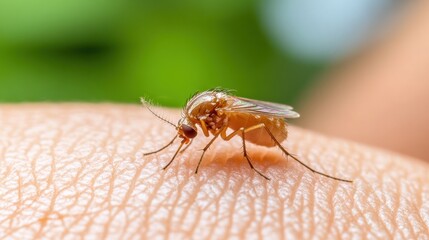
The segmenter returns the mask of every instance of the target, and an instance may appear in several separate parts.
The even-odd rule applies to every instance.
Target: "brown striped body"
[[[284,141],[288,135],[287,128],[287,124],[284,119],[276,118],[272,118],[251,114],[243,114],[245,113],[236,114],[230,113],[228,117],[228,127],[234,130],[238,130],[240,128],[247,128],[256,125],[260,123],[264,123],[267,128],[271,131],[276,139],[280,142]],[[272,147],[276,146],[276,144],[264,128],[260,128],[247,133],[246,134],[246,140],[255,144],[263,146]]]

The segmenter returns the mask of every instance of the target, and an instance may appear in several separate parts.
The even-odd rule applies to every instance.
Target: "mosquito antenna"
[[[162,117],[158,114],[155,112],[149,107],[150,103],[143,98],[141,98],[141,101],[144,106],[155,116],[161,120],[171,125],[176,128],[177,128],[177,126],[171,122],[166,119]]]

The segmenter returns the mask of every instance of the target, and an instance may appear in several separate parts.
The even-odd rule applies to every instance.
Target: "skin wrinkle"
[[[374,214],[377,213],[380,211],[381,206],[377,205],[377,203],[379,203],[384,202],[381,196],[378,195],[379,191],[378,189],[381,187],[377,187],[377,189],[378,190],[373,190],[373,194],[369,195],[368,199],[367,203],[368,202],[371,207],[372,211],[372,215],[370,215],[374,218],[372,222],[375,222],[373,223],[377,224],[378,228],[381,228],[382,232],[389,232],[386,226],[380,217],[382,217],[378,214]],[[375,199],[372,201],[373,197]]]
[[[178,190],[172,185],[174,184],[170,182],[173,180],[170,176],[172,176],[170,172],[165,172],[167,173],[163,176],[161,181],[165,183],[160,187],[158,192],[154,193],[155,194],[154,203],[154,209],[151,211],[150,216],[155,216],[156,219],[150,218],[149,216],[149,220],[153,221],[156,220],[160,221],[162,225],[162,233],[164,238],[166,238],[166,226],[167,222],[164,211],[171,210],[171,207],[168,201],[172,198],[170,197]],[[172,191],[167,191],[167,190],[165,190],[171,187]],[[161,171],[158,167],[157,169],[156,167],[157,171]],[[150,239],[153,236],[149,236]],[[149,224],[151,224],[150,221]]]
[[[302,183],[303,187],[305,190],[302,195],[301,202],[300,202],[302,206],[303,210],[303,214],[301,216],[302,222],[306,222],[306,227],[308,230],[302,232],[302,237],[305,238],[309,238],[310,235],[316,236],[318,235],[312,235],[316,232],[314,221],[317,219],[314,219],[314,206],[315,202],[313,196],[315,192],[314,191],[314,185],[310,183],[306,178]]]
[[[378,196],[379,191],[377,186],[373,186],[371,189],[365,191],[370,193],[366,195],[369,200],[371,197],[375,197],[378,201],[379,202],[383,202],[383,199]],[[369,221],[368,224],[371,225],[371,222],[376,222],[380,223],[383,228],[384,231],[387,231],[387,226],[384,225],[385,222],[380,219],[375,220],[377,221]],[[377,209],[381,206],[375,206],[371,205],[371,208],[372,212],[377,212]],[[399,201],[397,203],[399,208],[404,204],[400,202],[402,201],[400,198]],[[411,236],[407,236],[401,234],[403,238],[408,238]],[[389,188],[384,191],[390,191]],[[401,215],[399,211],[399,214],[396,215],[399,216]],[[400,187],[397,188],[400,190]],[[373,188],[375,187],[375,189]]]
[[[246,231],[242,232],[243,228],[250,228],[248,219],[255,218],[254,211],[252,213],[252,206],[249,205],[248,202],[242,203],[246,201],[244,193],[243,195],[243,190],[245,183],[241,182],[235,181],[236,187],[234,193],[233,205],[230,211],[236,213],[235,215],[231,215],[229,219],[229,227],[226,236],[232,236],[240,238],[244,238],[246,235]],[[243,213],[246,212],[247,214]]]
[[[234,185],[230,185],[232,181],[226,181],[224,187],[222,187],[223,182],[219,181],[216,181],[217,191],[220,194],[216,197],[215,207],[215,211],[216,215],[215,222],[219,224],[212,224],[210,231],[207,236],[212,236],[218,232],[222,231],[227,232],[223,230],[228,226],[229,226],[229,215],[224,213],[228,213],[231,209],[224,209],[225,203],[224,199],[228,199],[231,194],[234,190]],[[229,177],[224,175],[223,178],[227,178],[228,179]],[[223,190],[227,189],[230,191],[225,191]],[[228,204],[225,205],[228,207]],[[224,237],[220,237],[221,239]]]
[[[357,220],[354,214],[355,205],[354,197],[352,196],[348,196],[349,201],[350,205],[348,208],[348,209],[352,209],[348,214],[348,218],[343,218],[346,219],[354,219],[355,221]],[[348,239],[352,238],[351,237],[350,233],[353,231],[354,227],[351,221],[346,221],[346,225],[342,232],[345,233],[341,236]],[[355,189],[353,189],[350,191],[354,194],[353,195],[356,193]]]
[[[144,218],[143,220],[143,224],[140,225],[143,227],[143,231],[141,232],[146,233],[147,231],[147,227],[150,223],[149,224],[150,218],[150,209],[153,203],[154,198],[155,198],[157,193],[161,187],[163,185],[159,184],[155,184],[155,186],[153,189],[153,191],[149,192],[149,197],[147,201],[146,209],[146,213]],[[144,238],[148,238],[147,234],[146,236],[145,234]]]
[[[343,231],[344,227],[344,222],[342,218],[340,218],[336,217],[338,216],[337,212],[342,211],[344,211],[344,206],[341,201],[337,201],[337,195],[339,195],[340,194],[335,194],[332,199],[333,200],[326,200],[328,201],[329,209],[332,209],[332,216],[328,216],[327,225],[325,228],[325,232],[322,236],[322,238],[328,237],[329,230],[332,229],[333,235],[337,236],[341,236],[341,232]],[[341,222],[341,225],[336,225],[332,224],[335,222]],[[338,202],[338,204],[333,204],[333,202]]]
[[[341,233],[346,231],[344,229],[346,228],[344,218],[339,214],[337,213],[341,212],[345,212],[346,209],[349,209],[350,201],[346,201],[351,197],[346,197],[348,192],[347,190],[339,189],[335,194],[334,192],[332,199],[327,198],[327,201],[329,206],[328,208],[333,210],[331,212],[333,216],[328,218],[328,224],[326,228],[326,232],[328,233],[330,229],[334,229],[336,237],[337,236],[341,236]],[[341,222],[340,226],[333,224],[336,222]],[[351,215],[347,213],[347,214],[350,219]],[[334,187],[333,189],[332,187],[331,191],[335,191]]]
[[[74,221],[71,222],[69,227],[68,227],[67,231],[75,226],[79,223],[81,223],[83,222],[83,218],[85,218],[86,214],[96,215],[94,214],[98,213],[98,211],[94,212],[90,212],[89,209],[91,205],[94,201],[95,195],[93,192],[90,192],[89,197],[89,199],[82,212],[76,216]],[[79,197],[80,199],[83,195],[82,193],[78,193],[76,198],[74,204],[77,205],[79,204]],[[87,224],[83,231],[81,233],[83,236],[83,233],[92,225],[88,224]],[[85,189],[85,190],[89,190],[91,186],[87,186]],[[65,236],[66,236],[65,232],[64,235]]]
[[[378,198],[376,191],[377,190],[373,188],[377,186],[372,186],[369,191],[362,191],[364,192],[368,192],[371,194],[365,194],[367,204],[363,207],[366,209],[366,213],[363,213],[364,216],[369,227],[376,230],[377,231],[374,232],[378,232],[377,230],[382,230],[379,228],[383,228],[384,232],[386,231],[381,221],[376,217],[378,216],[373,213],[377,213],[380,206],[375,206],[376,202],[381,202],[381,199]]]
[[[417,201],[416,204],[418,207],[414,207],[416,212],[419,212],[419,206],[421,208],[423,207],[422,200],[422,196],[420,196],[415,199]],[[421,213],[417,216],[420,218],[420,223],[421,221],[423,229],[424,231],[424,227],[423,223],[425,223],[425,220],[423,216],[422,218],[423,213],[422,215],[423,212],[420,212]],[[423,192],[423,187],[419,186],[418,185],[416,191],[419,192]]]
[[[0,113],[4,113],[0,121],[6,131],[0,129],[0,139],[8,138],[7,149],[1,151],[0,198],[0,206],[8,208],[9,212],[0,209],[0,231],[16,238],[32,231],[33,236],[39,231],[41,237],[61,236],[66,237],[90,236],[99,238],[104,230],[107,237],[135,238],[165,236],[165,223],[170,224],[171,237],[197,237],[206,236],[214,238],[229,237],[269,237],[304,238],[375,237],[380,238],[399,237],[406,238],[427,237],[427,216],[423,210],[428,208],[429,190],[423,186],[429,180],[426,174],[428,166],[413,160],[335,139],[317,136],[291,126],[289,144],[283,144],[312,167],[330,174],[351,177],[355,182],[351,185],[337,182],[311,173],[292,160],[287,164],[282,154],[274,148],[268,149],[249,144],[250,154],[256,167],[271,177],[272,181],[266,181],[252,171],[237,149],[239,140],[226,144],[222,141],[213,145],[207,153],[206,163],[197,176],[193,173],[198,156],[197,149],[204,144],[197,141],[185,152],[190,154],[179,157],[167,171],[159,170],[164,162],[169,160],[174,149],[158,154],[158,158],[141,157],[144,150],[157,146],[159,142],[152,140],[152,134],[162,135],[158,140],[171,138],[171,127],[160,128],[151,132],[143,119],[153,118],[136,106],[116,105],[66,105],[26,105],[0,106]],[[15,127],[12,138],[9,130],[15,121],[19,127]],[[229,155],[224,155],[221,148],[230,147]],[[318,150],[305,148],[314,144]],[[134,189],[129,185],[135,177]],[[224,163],[223,156],[231,158]],[[15,210],[15,219],[10,218]],[[23,213],[28,217],[23,222]],[[44,143],[37,147],[37,141]],[[140,166],[141,173],[135,173]],[[12,122],[9,115],[15,116]],[[47,124],[43,117],[49,118]],[[54,160],[55,167],[50,166]],[[23,124],[23,119],[29,123]]]
[[[40,196],[41,192],[41,190],[38,182],[36,168],[37,160],[38,158],[36,157],[40,155],[40,149],[39,151],[36,155],[36,156],[32,162],[31,160],[31,169],[30,173],[32,176],[33,185],[36,189],[36,195],[39,196]],[[27,158],[30,159],[30,158],[27,153]]]
[[[165,201],[164,203],[157,198],[156,197],[158,206],[157,205],[156,210],[151,213],[155,216],[159,214],[161,218],[162,222],[163,230],[163,237],[168,239],[169,235],[169,220],[163,215],[167,215],[162,213],[163,209],[165,211],[171,211],[173,210],[171,206],[170,201],[171,200],[173,195],[178,191],[178,189],[174,187],[172,187],[172,191],[165,191],[164,189],[166,188],[164,184],[161,189],[163,194],[166,194],[163,199]],[[168,183],[169,187],[170,186],[174,185],[169,181],[171,180],[165,180],[165,183],[169,182]]]
[[[396,192],[393,194],[394,198],[392,202],[394,202],[387,208],[391,209],[392,215],[393,216],[394,216],[398,215],[399,211],[399,205],[395,204],[395,202],[398,203],[400,201],[401,191],[399,187],[397,192],[396,189],[397,188],[384,188],[387,189],[394,189],[392,190]],[[395,221],[392,221],[393,227],[394,229],[398,229],[399,227]],[[404,237],[406,236],[401,236]]]
[[[112,158],[109,158],[109,161],[105,164],[103,164],[103,165],[99,172],[95,175],[91,181],[91,182],[90,186],[94,186],[97,179],[99,179],[100,175],[104,172],[101,172],[106,169],[107,166],[112,165]],[[90,205],[94,200],[94,194],[91,194],[91,198],[88,205],[86,206],[90,206]],[[112,175],[112,178],[110,182],[111,185],[114,184],[114,172]],[[111,196],[111,195],[108,194],[106,197],[109,198],[105,200],[109,200]],[[114,147],[113,152],[112,156],[113,155],[115,155],[116,150]],[[109,201],[104,201],[109,205],[110,207],[110,203]],[[89,211],[88,210],[88,208],[86,208],[85,212]],[[108,145],[103,142],[102,144]],[[110,137],[105,138],[108,139],[110,139]],[[110,130],[108,133],[110,134]]]
[[[239,236],[244,238],[246,237],[249,238],[250,236],[248,235],[258,235],[258,238],[261,238],[263,233],[263,226],[264,214],[261,214],[267,209],[259,207],[261,204],[260,202],[262,197],[266,200],[266,195],[257,194],[256,185],[252,183],[249,185],[252,185],[251,186],[249,190],[249,195],[256,200],[253,203],[249,200],[247,198],[247,205],[249,209],[249,216],[247,220],[243,225],[243,229],[240,231],[244,234]],[[246,228],[251,228],[254,232],[245,231]],[[256,221],[252,221],[252,217],[256,219]],[[262,213],[258,213],[261,211],[258,209],[262,209]],[[251,182],[257,181],[256,179]],[[251,194],[254,192],[256,194]],[[254,230],[254,229],[258,229],[259,230]],[[260,184],[263,185],[263,183]],[[247,188],[242,188],[245,189]],[[262,201],[265,202],[267,201]]]
[[[253,204],[249,204],[249,212],[250,212],[254,213],[249,215],[254,217],[253,218],[249,216],[245,225],[243,223],[243,228],[241,229],[242,235],[246,237],[246,238],[250,238],[252,236],[258,236],[258,238],[260,238],[264,235],[263,230],[267,228],[264,228],[264,220],[265,216],[263,215],[259,215],[258,213],[258,209],[261,200],[255,200]],[[252,202],[249,199],[248,202]]]
[[[52,150],[52,146],[49,146],[48,154],[51,156],[52,156],[50,164],[50,171],[47,179],[47,183],[46,190],[52,186],[53,188],[53,194],[52,198],[50,202],[49,208],[46,212],[46,216],[43,217],[47,218],[52,211],[53,209],[53,205],[55,202],[57,196],[56,195],[57,189],[53,179],[54,179],[54,175],[57,173],[56,160],[54,152]],[[39,238],[42,231],[46,224],[47,223],[43,222],[36,236],[36,238]]]
[[[84,218],[86,214],[95,214],[95,212],[92,212],[88,211],[95,198],[95,194],[91,191],[91,186],[94,186],[95,178],[96,180],[98,176],[101,171],[95,175],[94,179],[90,185],[85,188],[85,194],[89,189],[89,199],[86,204],[82,213],[75,216],[75,220],[71,222],[62,235],[63,237],[67,236],[72,228],[72,227],[77,225]],[[84,177],[84,176],[88,174],[82,174],[84,170],[82,166],[77,172],[76,176],[73,180],[77,182],[80,176]],[[73,204],[69,204],[71,206],[79,204],[79,198],[86,195],[79,193],[74,199]],[[80,233],[83,235],[84,230]],[[66,209],[71,210],[69,206],[68,208]],[[100,169],[104,169],[104,165],[103,167]],[[86,225],[89,227],[90,225],[91,224]],[[68,188],[63,188],[66,189]]]
[[[244,223],[237,215],[233,220],[237,224],[241,224],[241,228],[235,232],[239,232],[239,237],[243,239],[250,236],[258,235],[258,238],[262,234],[260,231],[256,231],[256,229],[259,229],[264,216],[258,215],[257,206],[259,203],[260,199],[257,198],[251,193],[255,191],[253,183],[249,188],[249,184],[243,183],[240,188],[238,196],[238,200],[236,206],[240,207],[237,209],[243,209],[239,206],[243,204],[246,208],[248,213],[247,214],[241,213],[240,216],[245,215],[248,217]],[[254,199],[253,203],[249,198],[243,197],[246,195],[250,196]],[[230,229],[234,231],[234,228]],[[246,229],[250,229],[247,232]],[[247,193],[243,193],[247,191]]]
[[[120,205],[116,212],[113,214],[113,218],[114,217],[120,213],[120,210],[125,210],[133,192],[136,186],[138,179],[140,176],[142,172],[145,165],[140,165],[142,166],[138,167],[135,175],[132,180],[131,185],[128,190],[124,198],[124,200]]]
[[[416,204],[414,202],[410,204],[411,206],[411,216],[415,217],[414,218],[413,221],[409,221],[411,222],[411,226],[414,232],[416,237],[417,237],[422,234],[421,231],[422,233],[425,229],[424,223],[423,219],[420,214],[416,214],[419,212],[417,206],[416,208]]]
[[[183,189],[186,184],[185,180],[181,182],[179,182],[179,186],[177,187],[177,191],[173,192],[175,193],[175,195],[174,199],[171,205],[172,210],[170,210],[168,214],[167,221],[169,221],[166,225],[167,226],[166,231],[166,239],[169,239],[169,233],[171,232],[169,226],[172,225],[174,226],[172,222],[171,221],[174,220],[174,213],[176,212],[175,209],[177,209],[179,205],[178,202],[179,202],[181,197],[182,197],[182,191],[179,189]],[[186,218],[186,215],[185,216]]]
[[[318,228],[320,228],[321,223],[319,224],[315,224],[315,222],[319,216],[315,216],[315,209],[319,208],[315,205],[318,205],[317,200],[318,192],[316,188],[319,184],[308,184],[309,186],[309,192],[315,193],[313,194],[309,194],[309,205],[308,203],[310,214],[310,229],[311,229],[307,234],[309,235],[305,237],[311,236],[315,236],[320,235]],[[331,193],[327,192],[326,191],[325,195],[329,195]],[[323,207],[321,211],[327,212]]]
[[[50,214],[51,216],[54,211],[54,206],[56,202],[58,196],[57,194],[57,190],[55,186],[53,186],[52,196],[50,200],[50,203],[47,210],[44,212],[43,217],[38,220],[40,224],[40,227],[35,236],[36,239],[38,239],[42,237],[43,231],[47,224],[50,219]]]
[[[115,169],[112,159],[113,158],[109,158],[108,164],[112,167],[111,182],[110,180],[109,187],[105,202],[107,203],[108,207],[112,208],[112,205],[110,204],[111,198],[112,195],[113,197],[114,183],[117,175],[122,175],[120,174],[125,171],[125,169],[121,170],[118,174],[114,173],[116,172]],[[126,201],[124,204],[124,201],[128,200],[129,196],[130,190],[132,191],[134,189],[130,189],[136,184],[136,179],[140,174],[144,166],[140,166],[140,173],[138,168],[131,182],[131,186],[129,187],[126,195],[123,201],[120,205],[115,207],[116,211],[112,214],[111,213],[110,218],[115,218],[118,214],[120,210],[124,210],[125,209]],[[109,130],[109,134],[108,136],[104,142],[105,145],[109,145],[107,143],[107,139],[111,140],[112,138],[114,142],[119,142],[119,141],[123,135],[122,133],[117,135],[116,137],[111,135],[113,134]],[[107,221],[104,227],[104,230],[102,234],[102,238],[106,238],[107,237],[109,228],[111,221]],[[110,154],[113,156],[117,154],[118,150],[117,151],[118,146],[116,144],[115,146]],[[130,152],[136,152],[137,148],[135,146],[134,149]],[[122,234],[124,234],[127,228],[123,228]],[[134,161],[130,162],[134,163]]]
[[[19,171],[16,171],[16,173],[18,180],[18,185],[16,191],[17,189],[18,195],[18,199],[17,201],[19,202],[17,207],[16,209],[16,213],[20,213],[24,210],[22,208],[21,210],[22,202],[23,197],[22,199],[20,192],[21,193],[22,188],[27,187],[27,184],[23,184],[21,175]],[[12,220],[10,223],[10,225],[14,224],[12,223],[13,219],[14,219],[13,217]],[[28,152],[26,149],[24,152]],[[17,216],[17,214],[15,214],[15,218]],[[22,167],[24,167],[23,165]]]
[[[95,182],[98,178],[102,173],[102,171],[98,171],[91,180],[90,185],[86,186],[85,190],[88,190],[89,192],[89,199],[86,203],[84,209],[84,210],[80,215],[71,225],[72,226],[73,226],[81,222],[81,220],[86,216],[84,215],[92,212],[90,210],[89,212],[90,205],[91,206],[95,199],[95,195],[93,191],[91,191],[91,187],[95,185]],[[92,224],[87,224],[87,226],[81,233],[82,235],[88,230],[91,225]],[[93,212],[92,214],[102,213],[99,211],[97,212]],[[100,169],[104,169],[104,165],[103,167]],[[80,198],[82,196],[81,194]],[[108,164],[107,162],[106,165]]]
[[[204,212],[204,210],[201,210],[196,213],[196,216],[190,216],[194,219],[189,231],[188,232],[190,236],[195,236],[195,234],[194,234],[197,230],[198,229],[197,227],[199,222],[202,218],[202,216]],[[207,236],[202,237],[205,238],[209,236]]]
[[[183,212],[181,216],[181,220],[190,219],[188,218],[193,218],[194,220],[189,228],[188,232],[190,233],[195,231],[195,227],[198,223],[198,219],[202,218],[201,214],[211,210],[207,209],[212,206],[212,203],[204,201],[204,203],[202,203],[200,195],[204,193],[204,199],[211,198],[210,191],[202,191],[207,186],[203,180],[200,184],[193,178],[199,175],[193,175],[193,171],[187,180],[190,181],[188,184],[184,184],[184,189],[190,193],[184,197],[189,197],[190,201],[197,203],[196,204],[196,208],[200,209],[200,214],[194,219],[191,214],[193,210],[189,205],[189,207],[185,207]],[[185,198],[181,198],[179,206],[186,206],[189,200]],[[208,178],[213,179],[214,175],[210,175],[206,174],[209,176],[204,176],[204,178]],[[186,224],[186,221],[178,221],[182,224]],[[210,188],[213,189],[216,183],[213,183],[214,186]],[[215,174],[217,172],[212,172]],[[186,190],[189,188],[191,190]],[[200,175],[201,176],[204,174]]]
[[[197,197],[202,194],[199,192],[203,192],[204,187],[209,186],[209,183],[204,183],[206,182],[202,181],[199,188],[196,188],[192,195],[191,196],[191,201],[198,202],[199,202],[199,198]],[[202,172],[198,175],[194,175],[194,177],[203,176],[203,178],[207,179],[211,179],[215,180],[218,176],[217,177],[219,171],[223,171],[220,168],[219,170],[215,170],[208,172],[210,173],[204,172]],[[201,210],[202,213],[207,213],[207,208],[208,208],[213,205],[213,203],[209,203],[204,206]],[[225,183],[225,181],[220,184],[226,184],[227,186],[223,188],[224,189],[229,189],[230,182],[226,181]],[[195,229],[198,223],[198,221],[194,221],[193,226],[191,229]],[[191,208],[185,208],[185,211],[184,216],[186,216],[190,209]],[[221,191],[216,191],[221,193],[221,195],[216,198],[221,198],[223,192],[227,193],[221,189],[220,187]],[[219,181],[214,181],[216,182],[211,185],[215,186],[219,186]],[[213,225],[214,230],[216,230],[217,225]],[[200,219],[201,215],[201,214],[197,215]],[[207,237],[212,235],[208,234],[207,233]],[[194,167],[194,163],[190,166]],[[210,192],[205,193],[209,195]],[[195,158],[199,158],[199,153],[198,156]],[[192,233],[195,230],[191,230]],[[192,174],[190,177],[193,178]],[[196,236],[200,236],[202,235],[198,235]],[[228,177],[225,178],[228,179]],[[206,232],[206,230],[203,231]],[[213,188],[212,186],[211,189]]]
[[[201,219],[204,219],[204,214],[211,212],[210,210],[206,211],[207,205],[201,204],[197,204],[202,202],[199,198],[199,192],[204,192],[205,194],[209,194],[202,190],[205,185],[196,185],[193,187],[188,184],[185,188],[186,189],[190,188],[190,195],[193,200],[197,203],[194,208],[191,206],[184,207],[186,206],[186,198],[180,199],[181,205],[180,203],[179,210],[182,205],[184,209],[180,216],[182,216],[175,221],[179,224],[175,224],[176,227],[182,224],[187,226],[186,229],[186,233],[192,236],[192,235],[200,236],[203,238],[208,236],[205,234],[208,230],[205,227],[202,234],[196,231],[198,230],[196,227]],[[192,180],[192,185],[194,185],[194,181]],[[203,198],[211,198],[207,196]],[[190,218],[193,221],[189,221]],[[179,229],[173,229],[176,231]]]
[[[419,198],[412,197],[407,194],[404,194],[402,198],[399,199],[399,206],[409,206],[409,208],[405,210],[406,212],[404,215],[406,219],[408,220],[403,222],[409,226],[407,227],[411,230],[412,238],[417,237],[418,233],[418,229],[414,229],[417,227],[423,230],[426,228],[424,227],[419,227],[423,222],[421,217],[418,213],[416,205],[418,205],[418,203],[414,202]],[[405,184],[405,182],[401,182],[399,187],[398,188],[400,192],[404,192],[405,193],[410,192],[410,191],[409,187],[413,187],[411,186],[413,185]],[[409,219],[415,216],[418,220],[419,218],[419,221],[413,222]]]
[[[284,199],[280,197],[279,202],[280,202],[278,211],[279,215],[278,217],[279,219],[278,224],[279,222],[279,227],[285,226],[284,220],[282,216],[282,213],[284,213],[284,204],[282,204],[282,199],[284,203]],[[277,196],[281,196],[278,191],[279,187],[278,181],[276,181],[274,186],[273,186],[275,190],[274,190]],[[283,230],[278,232],[280,233],[279,234],[281,239],[285,239],[285,234]]]
[[[108,231],[110,230],[110,223],[113,221],[106,221],[103,228],[104,230],[101,235],[102,240],[103,239],[106,239],[108,235]],[[108,200],[111,200],[112,192],[113,194],[113,189],[110,189],[108,193],[106,197],[107,197],[106,201],[105,201],[108,206],[106,207],[114,208]],[[110,185],[114,185],[115,179],[113,176],[114,176],[114,173],[113,173],[111,178]],[[116,214],[109,214],[111,215],[109,217],[113,220],[118,211],[118,208],[116,208]],[[133,178],[133,180],[130,185],[131,185],[135,184]],[[108,164],[111,165],[111,160],[109,160]],[[98,177],[98,176],[92,179],[94,179],[94,182]],[[113,170],[112,170],[113,172],[115,171]],[[125,198],[124,199],[125,201]]]
[[[180,204],[184,195],[182,193],[187,191],[188,183],[187,185],[186,181],[181,181],[183,182],[177,181],[180,182],[175,192],[173,201],[171,205],[171,211],[168,212],[167,219],[168,222],[167,227],[171,224],[171,225],[176,226],[173,224],[176,220],[177,221],[179,222],[178,226],[183,226],[187,224],[183,221],[186,220],[188,216],[187,216],[189,208],[184,207],[186,208],[185,209],[181,208],[182,205]],[[166,228],[166,232],[167,236],[166,238],[171,238],[169,234],[171,232],[177,232],[177,229],[173,229],[172,231],[168,228]],[[185,230],[187,234],[189,234],[192,229],[192,227],[187,226],[187,229],[183,229]],[[182,215],[179,217],[175,217],[179,214]],[[184,190],[179,190],[182,189]],[[179,236],[174,236],[177,237]]]
[[[215,214],[215,222],[222,224],[224,222],[224,218],[221,216],[219,216],[223,213],[220,211],[221,207],[221,203],[223,198],[226,197],[227,191],[220,191],[218,190],[216,191],[221,193],[217,196],[215,201],[214,202],[214,211],[213,211]],[[215,225],[212,225],[209,230],[208,232],[208,236],[212,236],[215,232],[217,228],[216,227]],[[228,181],[226,181],[224,187],[224,189],[231,189],[230,182]],[[215,186],[217,189],[221,189],[221,184],[218,182],[217,181]]]
[[[177,197],[175,202],[178,210],[175,209],[174,212],[179,212],[179,214],[176,214],[176,217],[172,216],[171,217],[169,222],[176,226],[186,226],[185,230],[187,235],[194,235],[195,227],[199,219],[201,219],[201,214],[206,210],[198,204],[197,207],[200,210],[194,216],[193,214],[195,210],[186,204],[188,196],[191,201],[198,202],[197,195],[200,190],[201,190],[201,186],[191,179],[193,178],[189,178],[186,180],[191,182],[186,183],[186,181],[177,189],[184,189],[181,191],[186,193],[184,196],[181,192]],[[179,224],[173,224],[176,220]],[[176,227],[173,231],[177,231]]]
[[[211,236],[221,229],[225,228],[225,227],[228,223],[225,224],[225,217],[223,216],[224,212],[229,212],[227,211],[222,211],[222,209],[224,205],[220,203],[223,201],[221,200],[227,197],[228,191],[233,188],[231,188],[231,184],[227,181],[222,187],[222,182],[216,181],[215,182],[212,188],[213,192],[211,197],[212,197],[217,200],[216,201],[212,203],[206,205],[203,210],[205,214],[206,215],[210,215],[208,214],[213,213],[214,217],[213,216],[212,222],[218,223],[217,225],[213,224],[210,228],[210,230],[207,234],[207,236]],[[210,209],[211,206],[215,206],[213,210]],[[217,176],[211,176],[214,180]],[[220,171],[216,171],[217,174]],[[217,196],[215,195],[218,194]]]
[[[268,205],[269,199],[269,195],[268,191],[270,188],[271,187],[267,187],[262,189],[263,192],[262,196],[258,196],[263,199],[262,202],[262,207],[261,205],[262,212],[259,214],[262,216],[262,220],[263,220],[270,217],[270,214],[268,214],[268,209],[269,209]],[[266,223],[262,221],[261,222],[259,229],[259,233],[260,233],[259,237],[262,238],[263,238],[264,228]],[[255,185],[254,185],[255,187],[257,186]]]
[[[17,205],[14,212],[11,215],[11,220],[9,226],[11,229],[13,222],[13,221],[18,214],[19,213],[21,212],[22,204],[23,200],[22,193],[22,179],[19,173],[20,172],[17,172],[18,180],[18,186],[17,190],[18,196],[17,203],[16,203]]]
[[[165,206],[165,205],[159,203],[160,200],[158,199],[159,197],[164,195],[166,190],[162,190],[165,188],[165,185],[157,184],[154,185],[159,185],[159,187],[156,192],[151,193],[155,196],[148,207],[149,217],[145,221],[149,226],[154,219],[149,216],[156,216],[162,215],[162,211]],[[170,193],[162,198],[167,200],[172,193],[173,191],[170,192]],[[165,175],[160,178],[161,183],[162,182],[166,182],[168,180],[165,180]],[[165,224],[166,223],[161,224],[164,226]],[[153,237],[149,235],[149,238]],[[155,203],[156,205],[153,204]],[[151,206],[154,205],[153,207]]]
[[[316,225],[313,221],[313,226],[317,226],[315,230],[317,234],[324,237],[324,239],[329,239],[325,237],[327,237],[328,229],[330,229],[332,221],[333,222],[334,222],[335,216],[335,210],[332,205],[330,201],[326,199],[327,197],[328,199],[327,194],[322,193],[321,195],[319,191],[325,191],[329,194],[330,193],[332,189],[328,189],[328,187],[324,185],[323,186],[320,190],[314,189],[315,194],[313,196],[313,201],[312,208],[313,210],[317,208],[322,208],[325,214],[326,218],[322,219],[322,223]],[[315,215],[314,218],[317,223],[317,217],[319,216]],[[318,232],[317,227],[321,229],[323,231],[319,231]],[[314,230],[310,235],[315,235],[315,234]],[[331,199],[333,201],[335,193]],[[324,205],[328,205],[325,208]]]
[[[120,205],[115,207],[116,211],[112,214],[109,216],[114,219],[118,214],[119,214],[120,210],[124,210],[129,199],[135,187],[137,181],[143,169],[144,165],[143,165],[139,167],[138,167],[132,179],[131,180],[130,185]],[[107,221],[104,227],[104,232],[103,230],[102,238],[107,238],[108,231],[110,228],[111,221]],[[111,186],[113,183],[115,178],[112,176],[115,176],[114,172],[115,172],[114,168],[112,168]],[[113,163],[110,157],[109,161],[109,165],[113,167]],[[113,150],[113,154],[114,156],[117,151],[116,146]],[[107,194],[107,197],[109,198],[114,194]],[[110,205],[110,201],[106,201],[108,205]],[[109,193],[113,193],[113,190],[112,192]],[[118,137],[119,139],[119,134]]]
[[[235,210],[236,204],[236,200],[235,193],[239,192],[240,187],[240,183],[237,184],[235,181],[229,181],[228,184],[230,186],[229,189],[231,190],[229,195],[228,193],[228,197],[229,196],[232,194],[234,194],[232,199],[233,199],[231,203],[227,205],[227,208],[225,212],[234,212]],[[220,238],[223,239],[227,238],[231,233],[231,229],[233,226],[233,217],[230,213],[224,221],[226,221],[226,227],[223,232],[223,233]],[[227,194],[225,190],[225,195]],[[215,227],[217,226],[215,225],[214,225]]]
[[[270,186],[269,186],[266,193],[264,193],[267,198],[265,204],[265,208],[267,209],[265,213],[265,215],[263,215],[263,224],[262,224],[260,229],[259,229],[261,238],[265,236],[271,238],[280,238],[283,231],[274,231],[277,229],[281,229],[281,215],[279,211],[280,208],[282,207],[280,203],[279,199],[273,197],[273,193],[276,191]],[[261,201],[265,201],[265,198],[264,200]]]

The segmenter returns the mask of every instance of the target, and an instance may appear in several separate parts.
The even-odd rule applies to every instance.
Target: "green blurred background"
[[[277,102],[294,104],[302,93],[329,65],[330,60],[306,60],[292,55],[278,47],[268,33],[263,20],[263,2],[244,0],[220,0],[200,1],[196,0],[174,1],[92,0],[57,1],[53,0],[24,0],[10,1],[0,1],[0,102],[51,101],[102,101],[139,103],[139,96],[144,96],[162,105],[181,106],[192,93],[214,87],[221,87],[237,90],[237,95]]]

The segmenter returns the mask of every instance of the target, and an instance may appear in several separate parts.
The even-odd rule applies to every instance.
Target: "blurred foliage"
[[[322,69],[323,65],[300,62],[282,53],[272,45],[261,24],[259,13],[259,1],[210,0],[206,1],[188,0],[183,1],[87,0],[60,1],[50,0],[5,0],[0,2],[0,102],[40,101],[102,101],[139,102],[139,97],[144,96],[162,105],[181,106],[192,93],[217,86],[237,90],[238,95],[257,99],[294,104],[299,95]]]

